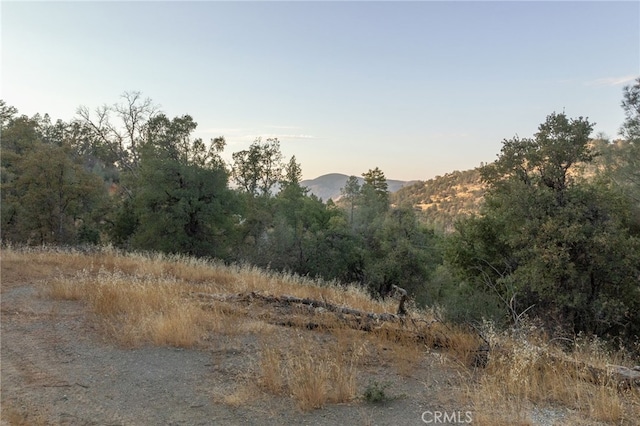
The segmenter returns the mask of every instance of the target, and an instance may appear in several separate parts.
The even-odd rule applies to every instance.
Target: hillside
[[[411,181],[387,180],[392,204],[399,205],[409,205],[415,208],[420,219],[429,225],[446,232],[450,231],[458,218],[478,211],[483,199],[485,189],[481,181],[478,169],[463,171],[456,171],[424,181]],[[337,173],[331,173],[309,180],[301,181],[302,186],[309,188],[310,192],[325,201],[329,200],[338,201],[341,196],[341,190],[344,186],[349,176]],[[364,179],[360,177],[359,182],[363,183]]]
[[[481,181],[479,169],[456,171],[425,181],[411,183],[391,194],[391,202],[397,205],[411,205],[419,212],[419,217],[426,223],[448,233],[457,219],[478,211],[482,203],[485,191],[485,187]]]
[[[320,198],[325,202],[331,199],[335,201],[339,199],[341,195],[341,190],[345,185],[349,177],[348,175],[337,173],[332,173],[330,174],[323,175],[314,179],[304,180],[301,183],[302,186],[309,188],[310,192]],[[389,179],[387,181],[389,191],[394,192],[411,183],[411,182]],[[360,184],[364,183],[364,179],[362,177],[358,177]]]
[[[387,180],[392,204],[396,205],[413,206],[423,222],[443,232],[451,232],[456,220],[479,211],[483,201],[486,188],[481,180],[479,168],[462,171],[456,171],[424,181],[409,181]],[[589,145],[596,155],[593,163],[589,165],[579,164],[570,170],[573,175],[588,179],[593,178],[597,172],[610,168],[615,168],[621,151],[625,148],[624,141],[617,140],[612,143],[605,143],[600,140],[595,140]],[[308,187],[312,193],[325,201],[329,199],[338,200],[340,196],[340,192],[349,176],[343,174],[334,173],[303,181],[302,185]],[[363,179],[359,178],[361,184]]]
[[[45,250],[3,249],[1,258],[2,356],[2,424],[219,424],[416,425],[438,413],[460,413],[459,422],[482,425],[611,424],[633,425],[640,415],[640,396],[636,389],[620,389],[605,365],[630,361],[600,352],[598,344],[576,339],[570,357],[539,335],[509,337],[485,327],[479,333],[442,322],[434,313],[411,309],[403,321],[393,314],[398,302],[372,300],[358,288],[337,286],[246,267],[227,266],[201,260],[158,255],[120,254],[107,250],[86,253]],[[606,379],[590,374],[602,371]]]

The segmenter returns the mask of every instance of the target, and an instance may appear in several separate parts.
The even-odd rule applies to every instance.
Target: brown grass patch
[[[396,324],[383,324],[368,336],[368,340],[375,345],[387,364],[392,365],[401,376],[409,377],[419,365],[425,353],[425,343],[416,339],[414,335]]]
[[[285,347],[263,343],[260,360],[259,381],[262,388],[270,393],[278,395],[285,393],[290,394],[301,410],[305,411],[322,407],[328,403],[338,403],[352,401],[357,395],[358,360],[366,353],[365,344],[363,340],[349,342],[343,339],[322,343],[315,341],[312,336],[300,336]]]
[[[2,414],[1,416],[3,424],[6,424],[14,426],[43,426],[49,424],[46,420],[46,416],[39,414],[25,413],[3,403],[2,408]]]
[[[271,394],[292,396],[301,410],[310,410],[330,403],[350,401],[357,397],[357,379],[363,368],[381,362],[404,376],[410,376],[421,363],[427,348],[436,348],[454,366],[473,380],[462,397],[474,406],[474,424],[529,424],[532,407],[559,407],[581,417],[609,423],[632,424],[640,415],[639,390],[621,391],[604,379],[596,384],[583,381],[585,373],[557,362],[551,354],[561,355],[559,350],[546,342],[544,336],[532,334],[526,338],[502,335],[494,337],[488,364],[484,371],[471,368],[482,341],[475,332],[434,321],[427,313],[412,311],[411,317],[419,322],[366,324],[372,332],[352,330],[347,322],[332,313],[297,306],[269,306],[251,302],[246,305],[222,300],[200,300],[194,293],[225,295],[252,292],[276,296],[287,295],[318,300],[367,312],[395,312],[397,302],[390,298],[383,302],[372,300],[364,290],[246,267],[232,266],[180,256],[123,254],[108,249],[93,253],[66,252],[57,250],[4,249],[1,261],[3,287],[23,283],[44,283],[42,294],[55,299],[76,300],[85,303],[92,319],[104,333],[122,346],[138,346],[146,344],[191,347],[199,345],[211,333],[224,336],[259,335],[264,338],[259,356],[251,374],[257,375],[259,388]],[[622,355],[608,353],[592,341],[576,344],[572,355],[577,361],[601,367],[611,364],[630,364]],[[241,406],[256,389],[240,386],[224,397],[227,405]],[[275,324],[290,325],[298,337],[283,342]],[[313,332],[305,330],[310,323],[316,327]]]
[[[263,344],[260,354],[259,369],[260,372],[259,383],[262,388],[268,392],[277,395],[282,394],[285,388],[285,381],[283,365],[283,358],[281,350],[274,347],[265,345]]]
[[[579,359],[575,353],[573,363],[558,362],[561,353],[552,347],[533,345],[524,338],[503,340],[501,348],[493,354],[486,370],[482,372],[476,384],[469,388],[469,396],[478,413],[477,419],[490,419],[479,424],[495,424],[496,418],[511,422],[528,422],[530,412],[534,406],[543,406],[564,407],[576,413],[573,417],[582,416],[593,420],[618,424],[633,424],[635,419],[640,418],[640,398],[637,390],[623,392],[618,389],[616,383],[601,376],[596,384],[584,379],[589,376],[582,366],[585,361],[590,365],[596,363],[586,359]],[[598,354],[597,359],[602,360],[602,355]]]

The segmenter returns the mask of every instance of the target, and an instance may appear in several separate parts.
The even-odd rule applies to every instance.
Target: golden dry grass
[[[476,370],[471,367],[481,341],[475,332],[435,321],[425,312],[411,311],[411,317],[429,324],[418,341],[410,323],[374,324],[371,332],[352,330],[332,314],[292,307],[288,312],[290,324],[299,326],[297,337],[291,339],[292,331],[283,338],[276,324],[281,311],[265,308],[261,309],[224,300],[201,300],[196,294],[231,295],[252,292],[273,296],[286,295],[319,300],[368,312],[395,312],[395,300],[374,301],[361,289],[273,273],[250,267],[231,266],[185,257],[160,255],[124,254],[108,249],[93,253],[70,252],[52,249],[7,249],[1,252],[2,288],[27,282],[41,285],[43,297],[83,302],[100,330],[121,346],[160,345],[196,347],[209,336],[260,336],[262,343],[248,382],[257,379],[257,386],[238,386],[221,401],[232,406],[241,406],[254,398],[256,392],[292,397],[302,411],[332,403],[353,401],[359,397],[358,380],[367,366],[382,362],[402,376],[411,376],[424,358],[424,354],[436,347],[452,367],[469,378],[469,384],[459,398],[461,405],[474,407],[474,424],[531,424],[530,414],[532,407],[559,407],[574,413],[577,420],[566,419],[577,424],[580,418],[615,424],[632,424],[640,415],[640,396],[638,390],[622,391],[610,382],[591,383],[583,380],[584,374],[555,361],[562,353],[542,335],[530,333],[525,337],[495,335],[490,339],[494,349],[485,370]],[[571,356],[577,362],[600,367],[630,362],[622,355],[606,351],[597,342],[577,340]],[[309,321],[320,325],[319,332],[303,330]]]
[[[296,339],[285,344],[263,341],[260,358],[259,383],[263,390],[277,395],[290,394],[296,402],[299,409],[305,411],[321,407],[328,403],[350,402],[357,397],[358,362],[365,354],[366,341],[362,339],[349,341],[343,337],[327,342],[316,341],[312,336],[298,335]]]
[[[56,299],[85,301],[100,323],[101,329],[122,346],[135,346],[150,344],[189,347],[197,345],[206,332],[229,334],[269,334],[274,326],[259,318],[252,318],[246,308],[225,302],[214,302],[204,306],[191,295],[198,292],[214,294],[233,294],[255,292],[267,295],[286,295],[317,299],[372,312],[384,312],[392,309],[393,302],[381,303],[373,300],[361,289],[330,284],[322,286],[316,281],[289,275],[281,275],[250,267],[228,266],[187,257],[161,255],[123,254],[108,249],[92,254],[69,251],[27,249],[23,250],[4,249],[2,254],[3,270],[6,278],[24,282],[34,279],[44,281],[44,295]]]
[[[574,352],[569,358],[557,349],[540,342],[534,345],[524,337],[505,337],[501,339],[499,351],[494,351],[486,369],[468,389],[468,396],[476,409],[477,415],[474,419],[480,424],[496,424],[496,418],[501,418],[507,423],[528,424],[530,410],[535,406],[563,407],[574,413],[578,423],[580,418],[615,424],[633,424],[640,416],[640,393],[637,389],[629,390],[620,390],[616,382],[606,377],[599,377],[595,380],[584,380],[592,376],[585,366],[596,366],[605,362],[605,356],[600,352]],[[608,361],[617,359],[613,355]],[[560,361],[566,357],[568,361]]]

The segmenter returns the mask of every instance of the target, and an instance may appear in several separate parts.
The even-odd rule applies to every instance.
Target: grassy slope
[[[318,310],[226,302],[224,296],[238,294],[288,295],[319,300],[368,312],[395,312],[394,300],[375,301],[358,289],[265,272],[257,269],[228,266],[187,258],[114,253],[107,250],[91,254],[50,251],[22,251],[6,249],[2,252],[3,287],[41,281],[45,297],[83,301],[97,329],[115,344],[123,346],[163,345],[202,349],[209,337],[219,335],[258,335],[262,342],[255,379],[263,393],[291,396],[302,411],[318,408],[327,404],[354,401],[366,392],[356,384],[368,365],[384,362],[406,377],[411,377],[420,359],[437,346],[447,365],[468,378],[468,387],[451,393],[461,406],[473,407],[474,424],[528,424],[532,407],[558,407],[570,411],[577,424],[586,419],[615,424],[633,424],[640,416],[640,396],[637,390],[622,391],[606,380],[596,384],[581,380],[579,372],[558,364],[553,356],[566,356],[533,327],[520,337],[492,332],[489,326],[484,332],[494,348],[486,368],[477,371],[472,365],[479,339],[476,334],[451,325],[435,321],[431,312],[410,311],[411,322],[374,324],[369,332],[353,329],[335,315]],[[620,355],[606,352],[597,342],[575,341],[569,358],[596,366],[631,362]],[[249,403],[240,389],[222,399],[229,405]],[[310,318],[320,326],[312,332],[294,333],[295,326],[303,328]],[[289,339],[275,338],[284,324],[292,327]],[[215,295],[204,299],[202,294]]]
[[[426,223],[440,230],[448,232],[453,229],[453,225],[457,219],[478,211],[482,203],[485,191],[485,186],[481,181],[478,169],[462,171],[457,171],[422,182],[417,182],[407,186],[392,194],[391,199],[395,205],[411,205],[419,212],[419,217]]]

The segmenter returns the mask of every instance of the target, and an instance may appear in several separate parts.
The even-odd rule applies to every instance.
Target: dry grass
[[[342,337],[330,342],[318,342],[311,336],[299,335],[295,340],[286,345],[267,343],[263,343],[260,360],[259,383],[263,390],[278,395],[286,393],[291,395],[301,410],[305,411],[321,407],[328,403],[349,402],[357,396],[358,361],[366,352],[366,342],[362,339],[349,341]]]
[[[34,249],[16,250],[8,248],[2,254],[3,279],[25,282],[36,278],[45,282],[44,293],[54,299],[85,301],[99,320],[102,329],[117,342],[125,346],[136,346],[148,343],[184,347],[195,346],[206,332],[229,334],[269,334],[274,328],[261,318],[252,318],[247,309],[218,301],[205,307],[189,294],[200,292],[216,294],[232,294],[254,292],[269,295],[286,295],[324,300],[336,304],[373,312],[394,311],[394,301],[383,302],[374,301],[362,289],[329,284],[290,275],[283,275],[250,267],[230,266],[187,257],[156,254],[146,255],[134,253],[124,254],[108,249],[89,254],[51,249]]]
[[[391,366],[402,376],[409,377],[419,365],[425,354],[425,343],[420,341],[416,341],[414,336],[399,329],[393,325],[382,324],[379,328],[373,331],[368,338],[371,343],[375,345],[381,357],[383,362]]]
[[[615,382],[605,377],[601,377],[594,381],[584,380],[591,375],[584,366],[605,364],[605,356],[600,352],[574,352],[568,362],[559,362],[564,355],[558,349],[539,342],[535,345],[523,337],[510,337],[501,339],[499,351],[494,351],[486,370],[480,375],[475,384],[469,387],[468,395],[477,412],[476,421],[480,424],[496,424],[496,418],[503,419],[505,423],[528,424],[531,410],[534,406],[543,407],[562,407],[573,413],[574,421],[580,423],[579,418],[617,424],[633,424],[640,416],[640,393],[636,390],[621,391]],[[613,355],[608,361],[614,360]]]
[[[157,255],[123,254],[107,249],[90,254],[52,250],[17,250],[9,248],[1,251],[2,288],[25,282],[42,283],[42,295],[50,298],[83,301],[99,329],[119,344],[128,347],[148,344],[187,347],[197,346],[209,336],[261,336],[262,344],[248,383],[257,376],[258,387],[241,384],[224,397],[223,403],[233,406],[248,404],[259,390],[269,394],[291,396],[301,410],[309,410],[333,403],[353,401],[359,394],[357,384],[367,365],[387,364],[402,376],[412,376],[428,349],[435,347],[449,360],[449,364],[471,379],[460,400],[461,406],[473,405],[474,424],[531,424],[531,407],[552,407],[576,414],[562,422],[580,424],[580,418],[615,424],[632,424],[640,415],[640,395],[638,390],[621,391],[604,379],[597,384],[585,381],[583,372],[555,361],[561,352],[541,335],[529,332],[525,338],[495,334],[490,338],[494,350],[484,371],[471,368],[481,341],[474,332],[434,321],[424,312],[411,311],[411,316],[429,324],[421,340],[417,340],[411,324],[375,324],[371,333],[352,330],[330,313],[292,307],[285,313],[290,324],[302,330],[291,340],[292,331],[280,335],[276,324],[285,311],[216,300],[203,301],[193,295],[199,293],[226,295],[253,292],[269,295],[288,295],[319,300],[368,312],[395,312],[395,300],[374,301],[361,289],[273,273],[249,267],[231,266],[184,257]],[[602,367],[608,364],[629,364],[630,360],[619,354],[606,351],[597,341],[577,340],[571,356],[580,363]],[[306,331],[303,326],[311,322],[322,325],[317,331]]]
[[[205,307],[189,294],[200,292],[220,294],[232,294],[251,292],[273,295],[285,294],[330,301],[335,304],[355,307],[376,312],[388,311],[392,301],[386,304],[374,301],[362,290],[352,287],[343,287],[332,284],[321,286],[315,281],[289,275],[280,275],[250,267],[229,266],[185,257],[159,255],[123,254],[108,250],[90,254],[52,250],[8,250],[3,251],[3,272],[12,276],[20,271],[19,281],[29,281],[29,273],[45,281],[45,295],[55,299],[85,301],[98,319],[103,330],[119,344],[130,347],[149,343],[185,347],[196,346],[206,332],[226,334],[269,334],[274,328],[262,319],[252,318],[246,308],[223,302],[216,302]],[[57,271],[52,278],[51,270]]]
[[[46,416],[42,414],[24,412],[24,407],[20,410],[8,404],[3,403],[1,414],[2,424],[5,424],[15,426],[41,426],[47,425]]]
[[[284,392],[285,386],[285,381],[282,356],[282,352],[274,347],[263,344],[260,354],[260,370],[259,385],[265,390],[270,393],[278,395]]]
[[[255,400],[257,395],[257,391],[255,387],[247,383],[242,383],[237,385],[232,392],[226,395],[222,396],[220,402],[224,404],[235,408],[249,405]]]
[[[184,291],[179,283],[167,278],[129,276],[119,272],[108,272],[101,269],[95,276],[84,271],[71,278],[62,277],[52,281],[49,290],[51,297],[86,301],[104,330],[119,343],[125,346],[136,346],[148,343],[181,347],[191,347],[198,343],[205,331],[205,319],[198,304],[182,296]]]

